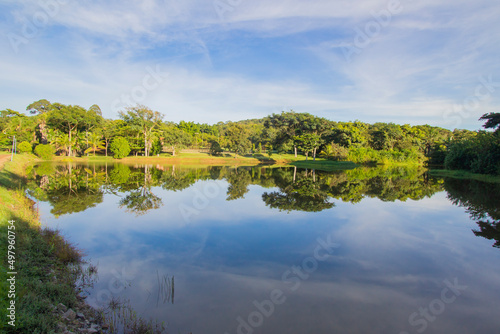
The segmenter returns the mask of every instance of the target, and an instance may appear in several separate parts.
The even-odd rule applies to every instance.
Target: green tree
[[[114,155],[114,158],[121,159],[127,156],[130,152],[130,146],[128,142],[125,138],[121,137],[116,137],[112,142],[110,148]]]
[[[111,141],[114,137],[118,135],[121,130],[125,125],[125,122],[122,120],[116,120],[104,119],[102,125],[102,129],[101,129],[104,141],[105,151],[105,155],[107,156],[108,155],[108,151],[109,145]]]
[[[172,156],[175,156],[177,151],[181,150],[191,144],[192,140],[192,136],[188,133],[172,125],[169,125],[164,128],[163,132],[164,140],[164,144],[169,147],[172,152]]]
[[[105,144],[103,140],[102,139],[102,135],[95,132],[91,133],[88,139],[88,144],[89,146],[85,152],[86,153],[92,151],[94,156],[95,156],[95,151],[98,149],[105,149]]]
[[[284,111],[280,114],[273,114],[269,116],[265,119],[264,126],[267,130],[266,131],[268,134],[271,127],[275,131],[273,140],[274,144],[280,146],[289,141],[293,139],[295,136],[300,135],[300,131],[303,126],[303,120],[309,116],[309,114],[301,113],[296,113],[292,110],[289,112],[284,112]],[[297,156],[297,147],[298,146],[294,145],[294,152],[296,158]]]
[[[97,128],[101,128],[103,123],[102,113],[100,107],[94,104],[86,111],[85,116],[83,122],[83,126],[85,130],[85,148],[84,152],[88,154],[89,150],[87,150],[89,147],[89,132],[95,132],[94,129]]]
[[[220,145],[216,140],[212,140],[211,143],[209,151],[212,156],[217,156],[222,154],[223,150]]]
[[[36,101],[31,104],[27,106],[26,110],[30,112],[30,114],[35,115],[39,115],[38,129],[40,133],[40,144],[47,144],[47,127],[46,129],[47,122],[46,118],[47,114],[51,109],[52,105],[49,101],[45,99],[40,100]]]
[[[40,144],[35,147],[34,153],[41,158],[45,160],[51,160],[55,152],[54,153],[54,149],[51,145],[45,144]]]
[[[20,153],[31,153],[32,151],[32,146],[29,142],[25,141],[22,141],[17,147]]]
[[[483,128],[488,129],[495,129],[495,132],[500,132],[500,113],[490,113],[482,115],[479,119],[480,120],[484,120],[488,121],[483,125]]]
[[[235,159],[238,154],[243,154],[249,151],[251,147],[251,143],[248,137],[247,130],[244,125],[230,122],[227,127],[226,134],[229,149],[235,153]]]
[[[52,109],[48,116],[48,124],[52,127],[60,130],[63,132],[68,134],[68,156],[72,156],[73,147],[75,143],[73,136],[73,134],[77,132],[78,128],[83,126],[86,121],[87,111],[83,108],[79,106],[65,105],[57,103],[52,105]]]
[[[119,115],[130,127],[135,129],[139,131],[143,136],[145,155],[146,157],[149,156],[149,151],[153,138],[153,131],[159,127],[162,119],[164,115],[145,106],[141,105],[136,105],[138,106],[128,108],[124,111],[120,111]]]
[[[163,146],[160,138],[158,137],[156,137],[152,142],[150,154],[153,155],[159,155],[162,151]]]
[[[97,115],[101,117],[102,117],[102,112],[100,107],[96,104],[92,105],[88,110],[89,111],[91,111]]]
[[[294,141],[298,144],[295,144],[303,151],[305,155],[307,161],[309,153],[314,152],[315,152],[317,148],[321,145],[321,139],[319,135],[312,133],[307,133],[302,135],[294,137]],[[314,155],[314,159],[315,161],[315,157]]]

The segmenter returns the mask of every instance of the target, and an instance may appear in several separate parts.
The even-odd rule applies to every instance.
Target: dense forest
[[[304,155],[306,160],[318,157],[339,161],[350,161],[361,164],[420,163],[443,165],[448,169],[458,169],[487,174],[500,174],[500,113],[490,113],[482,116],[484,130],[479,131],[457,130],[451,131],[443,128],[426,125],[413,126],[390,123],[337,122],[306,113],[284,112],[257,119],[234,122],[219,122],[213,125],[182,121],[177,124],[164,119],[165,115],[140,104],[119,112],[119,119],[105,119],[98,105],[93,105],[88,109],[75,105],[67,105],[40,100],[27,106],[27,115],[10,109],[2,110],[0,122],[0,149],[10,151],[14,146],[17,152],[33,152],[43,158],[50,159],[54,154],[67,156],[102,155],[111,155],[119,159],[130,155],[153,156],[167,153],[173,156],[187,148],[203,151],[213,155],[220,155],[231,151],[234,155],[287,153]]]

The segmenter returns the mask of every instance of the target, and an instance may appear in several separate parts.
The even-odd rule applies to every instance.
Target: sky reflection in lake
[[[217,178],[197,177],[174,191],[164,186],[176,172],[166,166],[157,176],[135,178],[149,184],[147,190],[162,200],[162,206],[138,214],[119,206],[121,201],[133,188],[100,183],[103,198],[84,211],[62,214],[57,219],[51,212],[55,203],[40,202],[43,225],[58,228],[73,242],[79,246],[99,269],[99,280],[88,299],[91,304],[98,306],[105,303],[112,296],[129,299],[140,315],[166,321],[170,333],[402,333],[495,333],[500,323],[496,314],[500,293],[500,275],[494,264],[500,260],[500,250],[492,247],[493,241],[475,236],[471,230],[479,227],[462,206],[452,205],[442,181],[429,179],[420,172],[365,172],[366,177],[345,172],[333,174],[298,170],[238,169],[238,177],[248,178],[246,184],[236,184],[236,177],[227,169],[217,170]],[[175,276],[175,299],[164,301],[159,294],[159,279]],[[265,203],[263,193],[274,193],[274,203]],[[197,172],[182,170],[183,176],[208,173],[201,169]],[[274,294],[280,291],[279,303],[268,304]],[[40,175],[35,174],[34,188],[40,187]],[[401,200],[387,201],[396,192]],[[334,207],[322,209],[325,199]],[[44,191],[50,199],[50,181]],[[317,211],[294,210],[304,208],[317,207]],[[356,194],[345,195],[349,190],[358,189]],[[297,204],[297,199],[311,202]],[[227,192],[232,185],[233,195]],[[328,249],[328,242],[336,244]]]

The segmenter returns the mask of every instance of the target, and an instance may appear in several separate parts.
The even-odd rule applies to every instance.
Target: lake
[[[42,164],[33,166],[29,174],[29,194],[37,200],[43,226],[57,229],[86,254],[86,259],[98,267],[98,279],[86,300],[95,307],[104,307],[117,298],[128,300],[139,316],[165,322],[169,333],[231,334],[236,333],[496,333],[499,327],[498,308],[500,297],[500,195],[500,185],[467,180],[432,178],[424,168],[368,168],[331,172],[293,168],[249,167],[192,167],[152,165],[96,164]]]

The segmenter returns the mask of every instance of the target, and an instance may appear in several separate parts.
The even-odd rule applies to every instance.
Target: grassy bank
[[[447,177],[459,179],[471,179],[479,181],[496,183],[500,183],[500,176],[491,175],[487,174],[480,174],[472,173],[467,171],[459,170],[433,169],[431,169],[429,172],[430,175],[438,177]]]
[[[74,307],[79,303],[75,289],[75,283],[79,273],[79,266],[71,266],[71,264],[80,264],[81,254],[67,243],[58,233],[41,229],[36,211],[33,210],[33,202],[24,196],[25,175],[24,171],[26,166],[36,159],[33,155],[17,155],[12,162],[4,156],[0,156],[3,167],[0,172],[0,252],[2,256],[0,263],[0,282],[2,294],[0,301],[0,312],[2,333],[55,333],[60,316],[54,310],[53,306],[61,303],[69,307]],[[8,324],[7,309],[10,305],[11,300],[15,300],[15,327]],[[15,243],[11,242],[11,254],[15,256],[9,264],[7,256],[9,243],[8,239],[9,230]],[[10,277],[15,277],[15,292],[7,281]],[[7,275],[7,272],[18,272],[14,275]],[[9,297],[7,292],[15,294]],[[15,227],[9,229],[10,224]]]

